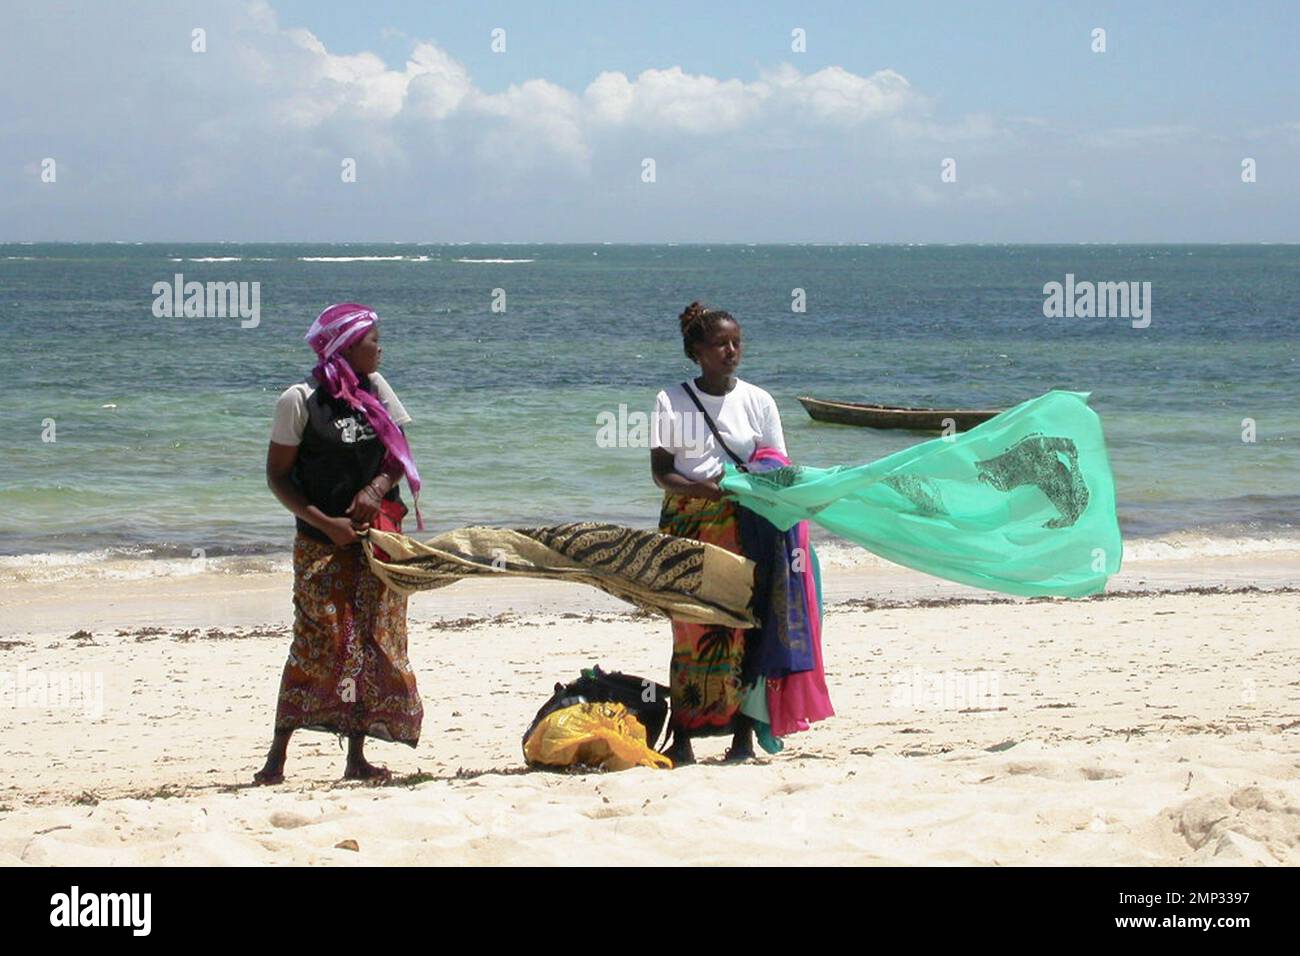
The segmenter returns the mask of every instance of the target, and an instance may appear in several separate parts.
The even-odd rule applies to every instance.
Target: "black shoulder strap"
[[[736,464],[741,471],[747,471],[746,462],[736,455],[734,451],[725,443],[716,426],[688,381],[683,381],[682,386],[703,416],[718,444],[723,448]]]

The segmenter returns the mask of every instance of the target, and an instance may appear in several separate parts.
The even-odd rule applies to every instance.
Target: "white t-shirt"
[[[319,384],[313,379],[292,385],[281,394],[275,406],[273,427],[270,440],[278,444],[296,446],[300,444],[308,419],[306,401]],[[413,421],[391,387],[379,373],[370,374],[370,381],[373,392],[385,407],[396,425],[401,426]]]
[[[672,451],[674,455],[674,470],[692,480],[703,480],[714,477],[722,471],[723,463],[736,463],[717,442],[692,399],[685,392],[680,383],[659,391],[651,421],[651,447]],[[767,391],[737,378],[732,390],[721,396],[709,395],[698,388],[692,380],[690,386],[714,422],[729,448],[746,463],[758,444],[773,447],[787,453],[777,404]]]

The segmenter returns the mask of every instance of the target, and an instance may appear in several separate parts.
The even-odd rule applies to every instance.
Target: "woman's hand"
[[[651,453],[651,466],[652,476],[657,486],[669,493],[689,497],[696,497],[716,501],[731,498],[730,493],[721,489],[719,482],[725,475],[725,469],[721,469],[708,479],[694,481],[674,471],[674,455],[665,448],[652,448]]]
[[[334,545],[340,549],[359,542],[358,531],[368,530],[368,525],[355,526],[351,518],[343,517],[336,517],[325,520],[326,527],[322,529],[327,534]]]
[[[373,521],[380,511],[380,504],[382,497],[372,485],[367,485],[357,492],[345,513],[350,517],[352,522],[357,525],[367,525]]]
[[[721,489],[716,478],[693,482],[690,496],[698,497],[713,501],[723,500],[727,493]]]

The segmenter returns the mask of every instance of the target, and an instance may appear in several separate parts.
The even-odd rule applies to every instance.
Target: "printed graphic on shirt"
[[[346,444],[352,444],[374,440],[377,434],[364,418],[359,420],[355,415],[351,417],[335,419],[334,424],[339,431],[340,440]]]

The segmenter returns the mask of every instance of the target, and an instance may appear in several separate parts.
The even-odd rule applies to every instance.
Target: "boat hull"
[[[966,431],[1001,413],[1000,409],[948,409],[916,408],[830,401],[806,397],[798,398],[812,419],[824,422],[882,429],[903,429],[919,431],[944,431],[950,420],[955,431]]]

